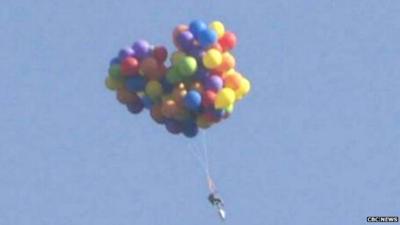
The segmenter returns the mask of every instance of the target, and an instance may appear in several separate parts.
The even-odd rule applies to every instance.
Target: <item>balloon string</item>
[[[210,173],[209,168],[210,167],[209,162],[208,151],[206,139],[206,134],[204,130],[202,133],[202,143],[203,151],[205,156],[206,170],[207,168],[206,173],[207,177],[210,177]]]
[[[188,143],[188,147],[190,150],[191,154],[195,157],[199,164],[201,168],[207,173],[206,170],[207,172],[207,169],[200,155],[196,152],[196,148],[191,144],[193,143]]]
[[[195,157],[204,171],[206,176],[209,191],[213,193],[217,192],[217,189],[215,184],[211,177],[210,170],[210,166],[208,150],[206,136],[205,132],[204,130],[202,136],[201,145],[195,146],[190,142],[188,144],[191,154]]]

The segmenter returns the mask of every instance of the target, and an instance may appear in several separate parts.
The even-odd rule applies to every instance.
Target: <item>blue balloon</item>
[[[201,95],[198,91],[192,90],[186,94],[186,95],[184,99],[185,106],[189,109],[195,111],[196,111],[200,108],[202,99]]]
[[[204,22],[200,20],[193,20],[189,25],[189,29],[192,34],[193,34],[195,38],[198,38],[199,33],[203,30],[207,29],[207,24]]]
[[[170,83],[166,80],[165,75],[160,82],[165,93],[171,93],[173,91],[174,87],[174,85]]]
[[[143,109],[143,103],[141,101],[137,101],[137,102],[129,104],[127,104],[127,108],[129,111],[130,112],[134,114],[136,114],[140,113]]]
[[[153,105],[153,101],[150,97],[145,95],[145,96],[142,97],[141,100],[143,104],[146,109],[151,109]]]
[[[217,43],[216,42],[218,38],[217,34],[215,31],[208,29],[207,29],[200,31],[200,33],[198,35],[198,40],[201,47],[206,48],[215,43]]]
[[[144,91],[146,85],[146,81],[144,77],[140,76],[134,76],[127,79],[125,84],[127,89],[132,92],[137,92]]]
[[[118,57],[114,57],[116,58],[111,59],[109,63],[110,66],[114,65],[122,63],[121,62],[121,61]]]
[[[198,133],[198,129],[199,131],[197,124],[192,121],[190,122],[188,122],[183,125],[183,134],[187,137],[191,138],[196,136]]]

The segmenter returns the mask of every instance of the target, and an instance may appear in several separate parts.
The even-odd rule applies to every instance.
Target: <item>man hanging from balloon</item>
[[[192,138],[198,134],[200,128],[205,130],[227,118],[232,114],[235,104],[248,94],[251,86],[249,80],[235,69],[236,61],[231,51],[237,44],[236,35],[230,31],[226,31],[224,25],[218,21],[211,22],[208,26],[204,21],[194,20],[188,25],[179,25],[174,29],[172,37],[174,45],[177,49],[170,57],[170,66],[165,65],[168,55],[166,47],[159,45],[153,46],[145,40],[135,41],[133,45],[121,49],[116,57],[111,60],[106,81],[107,88],[116,92],[117,99],[122,104],[133,114],[137,114],[147,109],[155,122],[164,126],[172,134],[178,135],[182,133],[185,137]],[[217,194],[215,185],[208,174],[210,194],[209,201],[218,208],[220,216],[224,221],[225,217],[222,199]]]

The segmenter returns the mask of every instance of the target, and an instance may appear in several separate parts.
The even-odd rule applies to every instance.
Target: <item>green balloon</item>
[[[166,75],[166,79],[169,83],[174,84],[175,84],[181,81],[182,79],[178,72],[176,67],[174,66],[172,67],[171,67],[168,71]]]
[[[197,62],[195,58],[190,56],[185,56],[178,62],[177,66],[179,74],[183,77],[189,77],[193,75],[196,72],[197,68]]]
[[[109,73],[110,77],[112,77],[114,79],[122,79],[121,74],[120,65],[118,64],[114,64],[112,65],[111,65],[109,69]]]

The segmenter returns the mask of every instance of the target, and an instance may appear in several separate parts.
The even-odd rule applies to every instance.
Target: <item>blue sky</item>
[[[273,225],[289,224],[308,225],[366,224],[366,215],[400,215],[400,151],[400,3],[396,1],[247,1],[243,0],[223,1],[105,1],[4,0],[0,9],[0,106],[0,225],[81,225],[182,224],[203,225],[220,224],[215,212],[206,200],[207,190],[202,171],[188,149],[188,143],[199,144],[199,140],[189,140],[168,134],[163,128],[154,124],[146,113],[136,116],[129,114],[103,85],[109,60],[121,48],[143,37],[154,43],[164,43],[172,51],[171,32],[175,25],[199,18],[209,22],[215,19],[221,20],[238,35],[239,43],[234,53],[240,70],[251,80],[253,87],[251,94],[237,106],[231,118],[207,131],[207,141],[210,152],[212,173],[225,200],[228,216],[226,224]]]

